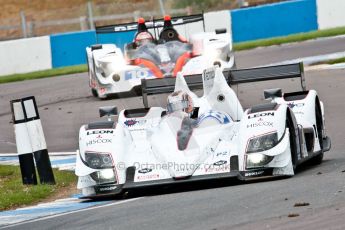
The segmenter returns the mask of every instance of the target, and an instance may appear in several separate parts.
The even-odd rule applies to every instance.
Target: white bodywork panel
[[[247,159],[250,155],[248,148],[251,139],[271,134],[277,134],[277,141],[274,146],[266,150],[255,153],[259,157],[264,156],[272,159],[259,169],[272,169],[272,176],[291,176],[295,174],[292,164],[290,130],[286,127],[287,113],[290,107],[294,114],[299,127],[312,129],[316,122],[315,113],[315,107],[316,91],[310,90],[302,100],[285,101],[284,97],[276,97],[271,101],[278,104],[272,109],[254,112],[250,109],[244,111],[235,93],[227,84],[220,67],[214,67],[205,71],[203,75],[204,95],[199,97],[189,90],[182,73],[177,74],[175,90],[189,93],[193,99],[194,106],[199,108],[198,117],[190,118],[188,114],[182,111],[165,115],[166,109],[158,107],[149,108],[142,116],[132,116],[125,110],[121,111],[115,128],[86,130],[84,125],[80,128],[79,140],[80,152],[77,159],[76,173],[79,178],[78,186],[86,196],[92,193],[95,183],[88,175],[94,172],[101,172],[103,169],[93,169],[84,164],[81,158],[85,159],[85,152],[110,153],[114,162],[114,168],[116,175],[116,185],[126,185],[126,170],[130,167],[135,166],[133,183],[170,179],[189,178],[189,177],[230,173],[230,159],[234,156],[238,157],[238,171],[243,172],[245,176],[259,175],[260,171],[254,171],[247,168]],[[321,150],[318,139],[315,138],[313,152],[307,152],[305,147],[302,151],[299,160]],[[93,141],[97,138],[105,141]],[[183,132],[188,133],[181,138]],[[304,134],[299,138],[303,140]],[[313,137],[317,137],[316,132]],[[303,146],[306,144],[302,141]]]

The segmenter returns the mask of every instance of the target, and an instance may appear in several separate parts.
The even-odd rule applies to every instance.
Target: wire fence
[[[111,3],[95,4],[90,1],[81,5],[67,8],[40,11],[40,12],[29,10],[21,11],[17,17],[1,19],[0,26],[0,40],[6,40],[31,37],[73,31],[80,31],[94,29],[95,26],[127,22],[137,20],[138,16],[147,18],[154,17],[161,17],[165,14],[169,14],[173,16],[199,13],[203,10],[207,11],[229,9],[270,2],[283,1],[281,0],[219,0],[215,1],[179,0],[147,0],[134,3],[133,2],[115,1]]]

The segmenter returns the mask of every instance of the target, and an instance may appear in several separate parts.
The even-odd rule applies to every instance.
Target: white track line
[[[102,205],[96,206],[78,210],[62,213],[39,218],[32,220],[24,221],[19,223],[13,224],[8,225],[0,227],[0,229],[5,229],[5,228],[18,226],[24,224],[31,223],[43,220],[51,219],[54,218],[71,214],[76,213],[92,210],[101,208],[106,207],[114,206],[117,205],[134,201],[144,198],[145,197],[137,197],[139,198],[135,198],[121,201],[113,203]]]
[[[294,63],[303,62],[305,66],[311,65],[315,63],[341,58],[345,57],[345,51],[340,51],[342,52],[338,52],[332,53],[319,55],[304,57],[288,60],[287,60],[280,62],[273,63],[263,66],[272,66],[279,65],[290,64]]]

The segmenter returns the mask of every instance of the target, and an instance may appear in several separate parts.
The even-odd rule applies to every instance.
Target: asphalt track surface
[[[332,140],[332,150],[325,154],[324,162],[317,166],[307,165],[292,178],[256,183],[240,183],[230,180],[167,188],[159,188],[148,191],[140,190],[132,193],[126,202],[115,200],[108,206],[85,210],[13,226],[9,229],[167,229],[345,229],[345,159],[344,120],[345,108],[344,104],[345,70],[323,70],[306,72],[307,87],[317,90],[320,97],[325,103],[327,131]],[[48,146],[51,151],[70,151],[77,148],[77,138],[80,125],[97,118],[99,106],[116,104],[120,109],[142,107],[141,97],[100,101],[90,96],[86,74],[78,74],[69,76],[0,85],[0,152],[15,152],[13,132],[10,115],[9,100],[25,96],[36,95]],[[294,52],[300,52],[297,57],[311,56],[315,49],[321,50],[315,55],[334,52],[334,45],[339,40],[324,40],[292,45],[290,51],[285,46],[239,52],[237,62],[239,68],[252,66],[272,63],[294,58]],[[165,97],[161,95],[150,97],[151,105],[165,104]],[[243,103],[253,104],[254,95],[249,95]],[[257,86],[253,85],[239,91],[240,94]],[[307,203],[308,205],[294,208],[295,203]],[[278,87],[277,83],[265,83],[268,88],[273,86]],[[280,49],[284,49],[287,57],[283,59]],[[342,44],[337,47],[344,47],[345,40],[340,39]],[[256,55],[257,61],[252,60]],[[305,49],[305,53],[300,53]],[[276,55],[276,59],[271,59]]]

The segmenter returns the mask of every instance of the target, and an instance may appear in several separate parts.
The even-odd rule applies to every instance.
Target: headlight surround
[[[113,168],[113,161],[111,155],[112,154],[106,153],[90,152],[86,152],[85,155],[85,163],[86,163],[88,167],[95,169],[100,169]]]
[[[266,165],[273,160],[274,157],[273,156],[269,156],[259,153],[252,153],[247,155],[246,166],[247,169],[256,168],[262,167]]]
[[[99,171],[91,173],[90,175],[92,179],[96,181],[99,184],[112,183],[116,183],[115,174],[114,169],[110,169],[110,168],[108,169],[103,169]]]
[[[278,134],[275,132],[276,133],[272,133],[256,137],[250,139],[247,148],[246,152],[249,153],[255,153],[264,151],[268,150],[272,148],[278,144]]]

